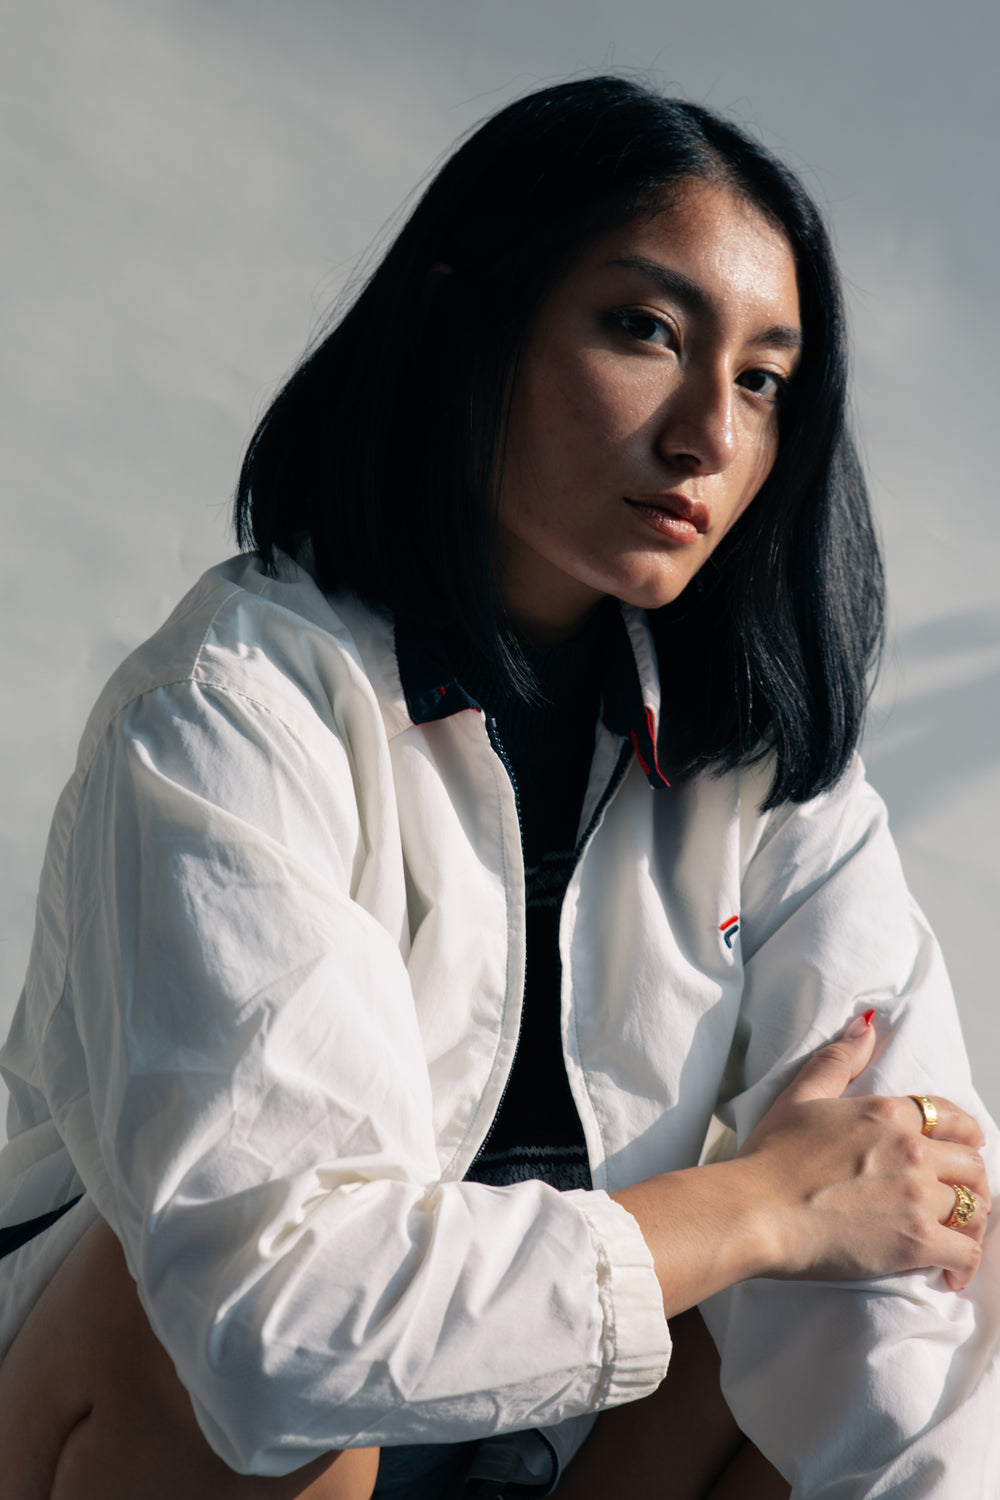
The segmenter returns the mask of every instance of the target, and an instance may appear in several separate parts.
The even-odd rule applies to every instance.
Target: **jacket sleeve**
[[[1000,1243],[995,1232],[987,1236],[983,1264],[967,1293],[950,1292],[941,1273],[919,1273],[848,1285],[756,1280],[732,1287],[705,1305],[704,1312],[721,1351],[724,1391],[741,1426],[792,1483],[795,1500],[859,1500],[890,1495],[896,1500],[1000,1493],[998,1330],[1000,1319]],[[997,1131],[973,1089],[951,990],[937,945],[905,885],[882,805],[857,762],[834,790],[811,803],[772,813],[745,870],[741,921],[746,993],[721,1113],[741,1142],[807,1053],[836,1036],[851,1016],[873,1005],[879,1040],[873,1063],[851,1091],[892,1095],[926,1093],[947,1096],[976,1116],[987,1135],[986,1157],[992,1183],[997,1181]]]
[[[57,1123],[100,1210],[120,1237],[153,1329],[172,1357],[210,1444],[236,1471],[283,1474],[334,1447],[466,1438],[551,1423],[654,1389],[663,1374],[669,1345],[650,1259],[634,1221],[602,1192],[562,1195],[539,1182],[502,1189],[439,1180],[428,1076],[404,959],[406,933],[390,932],[355,895],[371,876],[351,757],[367,752],[328,733],[319,751],[251,698],[188,682],[152,690],[125,708],[100,742],[85,781],[69,851],[64,895],[69,958],[64,995],[48,1027],[48,1094],[58,1105]]]

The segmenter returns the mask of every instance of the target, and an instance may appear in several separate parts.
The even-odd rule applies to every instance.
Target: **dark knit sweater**
[[[517,1051],[508,1084],[488,1138],[466,1177],[498,1186],[537,1177],[560,1189],[592,1186],[583,1132],[566,1076],[561,1037],[561,965],[557,940],[562,903],[575,863],[579,822],[591,763],[599,704],[597,657],[603,629],[599,618],[579,638],[553,646],[524,648],[542,697],[528,704],[459,642],[452,643],[453,664],[463,687],[492,717],[495,739],[512,775],[518,799],[526,877],[527,911],[527,954],[523,1013]]]

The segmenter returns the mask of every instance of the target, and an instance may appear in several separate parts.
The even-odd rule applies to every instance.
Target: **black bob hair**
[[[317,581],[327,592],[346,588],[402,617],[460,626],[478,647],[531,690],[523,657],[494,587],[495,499],[519,354],[544,296],[592,237],[661,206],[672,185],[696,179],[725,183],[781,227],[795,254],[804,342],[801,364],[781,407],[778,458],[758,495],[677,601],[649,615],[664,676],[660,759],[676,777],[709,766],[722,771],[774,754],[774,774],[765,806],[808,799],[837,780],[856,745],[883,636],[883,573],[863,477],[845,421],[847,363],[842,299],[831,246],[819,212],[796,177],[759,144],[700,105],[663,97],[618,76],[564,82],[513,102],[472,133],[439,171],[345,316],[295,371],[261,420],[244,459],[235,504],[237,539],[274,571],[277,548],[294,555],[308,537]]]

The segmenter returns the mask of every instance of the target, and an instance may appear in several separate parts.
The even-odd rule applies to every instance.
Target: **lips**
[[[640,518],[667,534],[679,534],[694,540],[696,535],[702,535],[708,530],[711,518],[708,507],[702,502],[675,492],[658,494],[638,494],[624,497],[626,502]]]

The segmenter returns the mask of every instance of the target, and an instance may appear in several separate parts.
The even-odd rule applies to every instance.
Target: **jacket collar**
[[[670,786],[658,765],[657,744],[660,705],[660,687],[655,648],[644,612],[624,605],[616,616],[602,664],[602,720],[609,730],[630,740],[636,755],[653,788]],[[444,645],[432,632],[410,622],[395,621],[395,648],[400,680],[409,716],[414,725],[442,720],[462,710],[480,708],[454,675]]]
[[[397,733],[408,719],[415,726],[441,720],[463,710],[481,708],[456,679],[442,642],[434,633],[411,622],[396,621],[394,627],[388,614],[376,614],[349,592],[330,599],[353,632],[363,660],[378,692],[388,733]],[[661,701],[660,680],[656,649],[644,610],[621,604],[603,660],[601,717],[608,730],[631,741],[636,756],[654,790],[670,786],[658,763],[658,735]],[[282,564],[299,578],[305,571],[314,585],[310,542],[303,540],[294,562],[282,556]],[[395,666],[405,710],[397,695]]]

